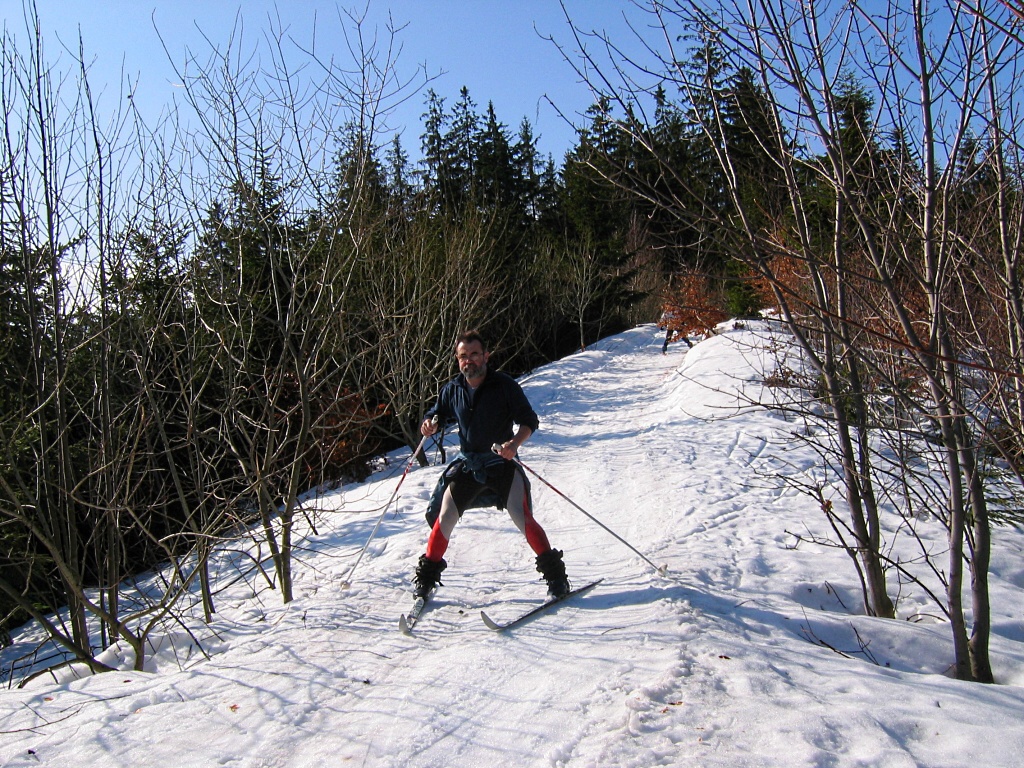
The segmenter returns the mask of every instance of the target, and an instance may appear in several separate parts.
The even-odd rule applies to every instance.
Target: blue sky
[[[382,29],[389,11],[396,25],[406,25],[399,38],[404,47],[397,68],[411,78],[422,64],[435,77],[430,86],[451,106],[464,84],[481,112],[493,101],[498,118],[514,132],[524,116],[532,123],[542,154],[552,154],[558,163],[573,144],[573,130],[546,99],[556,103],[564,114],[575,118],[591,104],[591,95],[545,34],[570,47],[574,45],[559,0],[369,0],[369,18]],[[80,28],[87,57],[92,60],[90,83],[106,100],[119,97],[122,68],[129,81],[137,81],[134,99],[153,115],[175,98],[174,76],[159,38],[163,38],[172,55],[183,58],[185,49],[203,50],[203,35],[222,46],[241,16],[246,40],[253,41],[268,25],[268,14],[278,15],[294,37],[308,45],[316,26],[318,50],[344,53],[338,18],[339,9],[367,9],[366,1],[338,4],[297,0],[275,3],[268,0],[247,0],[243,3],[217,0],[37,0],[50,62],[61,53],[59,39],[76,47]],[[638,15],[629,0],[566,0],[565,7],[579,27],[610,31],[620,40],[631,36],[622,15]],[[418,153],[424,97],[420,92],[395,112],[395,124],[405,126],[402,145],[414,156]],[[21,0],[0,0],[4,22],[20,41],[25,39]]]

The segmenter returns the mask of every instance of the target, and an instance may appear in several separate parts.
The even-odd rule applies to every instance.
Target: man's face
[[[458,343],[456,350],[456,357],[460,370],[467,380],[474,380],[482,378],[486,373],[489,354],[484,351],[480,342],[473,341],[466,343]]]

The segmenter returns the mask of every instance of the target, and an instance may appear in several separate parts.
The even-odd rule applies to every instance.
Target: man
[[[552,548],[544,530],[534,518],[529,485],[521,466],[514,460],[520,447],[539,426],[538,418],[519,384],[507,374],[487,368],[490,354],[479,332],[470,331],[458,336],[454,352],[461,374],[444,386],[435,405],[428,411],[419,431],[426,436],[435,435],[440,425],[457,422],[462,452],[445,473],[439,513],[433,521],[425,553],[420,557],[415,576],[415,595],[425,597],[440,583],[440,574],[448,566],[443,558],[455,526],[465,510],[490,498],[506,510],[537,556],[536,567],[548,584],[549,595],[561,596],[570,590],[561,551]]]

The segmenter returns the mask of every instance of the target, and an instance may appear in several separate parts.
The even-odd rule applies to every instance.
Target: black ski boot
[[[567,577],[564,563],[562,557],[564,552],[554,549],[550,549],[546,552],[536,557],[536,567],[548,584],[548,594],[554,598],[562,597],[570,591],[571,587]]]
[[[415,575],[415,587],[414,594],[418,597],[426,598],[427,596],[437,585],[441,585],[440,576],[441,572],[447,567],[445,560],[436,561],[431,561],[423,554],[419,559]]]

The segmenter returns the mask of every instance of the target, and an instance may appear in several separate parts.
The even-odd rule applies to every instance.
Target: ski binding
[[[426,606],[428,601],[428,597],[417,597],[412,608],[408,614],[401,614],[399,621],[399,628],[402,633],[409,636],[412,636],[412,630]]]

